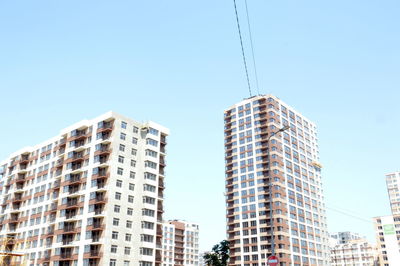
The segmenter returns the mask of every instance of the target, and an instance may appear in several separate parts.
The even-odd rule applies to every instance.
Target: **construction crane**
[[[18,250],[20,249],[24,240],[19,240],[14,238],[6,237],[4,238],[0,238],[0,266],[15,266],[19,265],[23,266],[27,264],[26,263],[25,259],[26,257],[24,252]]]

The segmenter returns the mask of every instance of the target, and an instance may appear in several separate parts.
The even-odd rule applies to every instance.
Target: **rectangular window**
[[[121,128],[126,129],[127,125],[127,123],[123,121],[121,123]]]
[[[120,133],[120,138],[121,140],[125,140],[126,138],[126,134],[124,133]]]
[[[111,248],[111,253],[117,253],[117,245],[112,245]]]
[[[123,152],[125,151],[125,145],[121,144],[119,146],[119,150]]]
[[[129,247],[125,247],[124,254],[126,255],[130,255],[131,248]]]
[[[117,171],[118,176],[119,175],[123,175],[123,168],[118,168]]]
[[[133,203],[134,201],[134,196],[130,195],[128,197],[128,201],[129,203]]]
[[[120,211],[120,205],[114,205],[114,212],[119,213]]]
[[[112,239],[116,239],[114,240],[118,239],[118,232],[116,231],[112,231]]]
[[[126,241],[130,242],[132,238],[132,235],[128,233],[125,235],[125,241]]]
[[[126,227],[128,228],[132,228],[132,221],[128,220],[126,222]]]
[[[114,226],[118,226],[119,224],[120,219],[118,218],[113,218],[113,224]]]
[[[120,200],[121,198],[121,193],[120,192],[116,192],[115,194],[115,198],[116,200]]]

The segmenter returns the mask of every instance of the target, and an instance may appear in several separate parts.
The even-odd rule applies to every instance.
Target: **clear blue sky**
[[[232,0],[216,1],[38,1],[1,1],[0,6],[0,113],[2,120],[0,135],[0,159],[24,146],[38,143],[57,134],[59,130],[84,118],[92,118],[111,109],[138,120],[153,120],[171,129],[168,150],[166,217],[197,221],[201,227],[201,249],[206,250],[225,237],[223,126],[223,109],[248,96],[235,22]],[[400,169],[400,125],[399,121],[400,45],[400,5],[398,1],[347,0],[329,1],[248,0],[249,4],[260,84],[260,93],[273,93],[314,121],[318,125],[326,201],[329,206],[347,210],[365,219],[390,213],[384,178],[385,173]],[[334,231],[355,231],[374,239],[372,224],[328,210],[329,230]],[[245,24],[243,0],[238,0],[246,48],[249,47]]]

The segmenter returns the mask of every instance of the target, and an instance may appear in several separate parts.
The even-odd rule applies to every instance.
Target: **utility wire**
[[[248,28],[250,41],[251,49],[252,53],[253,65],[255,75],[256,85],[257,93],[259,96],[259,85],[257,71],[255,56],[255,54],[253,44],[251,28],[250,23],[249,14],[248,9],[247,0],[245,0],[245,4],[247,19]]]
[[[237,23],[238,31],[239,34],[241,47],[243,60],[244,64],[247,81],[250,97],[252,96],[251,88],[250,83],[248,71],[245,54],[243,44],[242,37],[241,33],[239,20],[236,3],[236,0],[233,0],[235,11],[236,19]]]
[[[374,223],[371,218],[371,220],[370,220],[366,218],[362,217],[347,213],[347,212],[342,210],[326,206],[327,209],[337,212],[350,217],[366,222],[374,224],[372,223]]]

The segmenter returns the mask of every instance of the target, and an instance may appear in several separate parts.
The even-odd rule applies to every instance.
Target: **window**
[[[121,198],[121,193],[120,192],[116,192],[115,194],[115,198],[116,200],[120,200]]]
[[[155,151],[148,149],[147,148],[145,152],[146,156],[150,156],[156,158],[158,153]]]
[[[109,266],[116,266],[116,259],[110,259],[110,261]]]
[[[124,133],[120,133],[120,138],[121,140],[125,140],[126,138],[126,134]]]
[[[145,221],[142,221],[142,228],[149,229],[153,229],[154,227],[154,223]]]
[[[120,211],[120,205],[114,205],[114,212],[119,213]]]
[[[144,196],[143,199],[143,203],[153,204],[154,206],[155,202],[155,198],[149,197],[148,196]]]
[[[138,133],[138,127],[134,126],[133,129],[133,133]]]
[[[135,167],[136,165],[136,161],[135,160],[131,160],[131,165],[130,163],[131,167]]]
[[[149,248],[140,248],[140,254],[143,255],[152,256],[153,252],[153,249]]]
[[[126,129],[127,125],[127,123],[123,121],[121,123],[121,128]]]
[[[128,228],[132,228],[132,221],[128,220],[126,222],[126,227]]]
[[[148,138],[147,140],[146,138],[146,144],[151,145],[157,147],[158,145],[158,141],[157,141],[153,139]]]
[[[121,219],[117,218],[113,218],[113,224],[114,226],[118,226],[119,224],[119,220]]]
[[[129,190],[132,190],[133,192],[134,188],[134,184],[133,183],[129,183]]]
[[[119,164],[120,163],[124,163],[124,157],[123,156],[119,156],[118,159]]]
[[[116,231],[112,231],[112,239],[118,239],[118,232]]]
[[[132,138],[132,142],[133,144],[137,144],[138,140],[137,138],[133,137]]]
[[[118,176],[119,175],[123,175],[123,168],[118,168],[117,171]]]
[[[111,253],[117,253],[117,245],[112,245],[111,248]]]
[[[142,234],[141,237],[141,241],[144,242],[153,242],[154,237],[152,235]]]
[[[135,177],[135,172],[131,171],[130,172],[130,178],[134,179]]]
[[[125,151],[125,145],[121,144],[119,146],[119,150],[123,152]]]
[[[125,247],[124,254],[126,255],[130,255],[131,248],[129,247]]]
[[[128,208],[127,211],[127,215],[133,215],[133,209],[132,208]]]
[[[136,156],[137,152],[137,150],[133,148],[131,150],[131,155]]]
[[[125,235],[125,241],[126,241],[130,242],[132,238],[132,235],[128,233]]]
[[[133,203],[134,201],[134,196],[130,195],[128,197],[128,201],[129,203]]]
[[[142,208],[142,214],[143,216],[147,216],[154,217],[155,213],[155,211],[153,210],[148,209],[144,208],[143,210]]]
[[[151,173],[146,172],[145,171],[144,176],[145,179],[156,180],[156,175]]]
[[[144,184],[144,191],[146,191],[155,192],[156,188],[157,187],[148,184]]]
[[[122,180],[116,180],[116,186],[118,187],[122,187]]]
[[[149,133],[153,135],[158,136],[159,132],[158,130],[150,127],[149,129]]]
[[[145,167],[149,167],[155,169],[157,168],[157,164],[151,161],[145,161]]]

